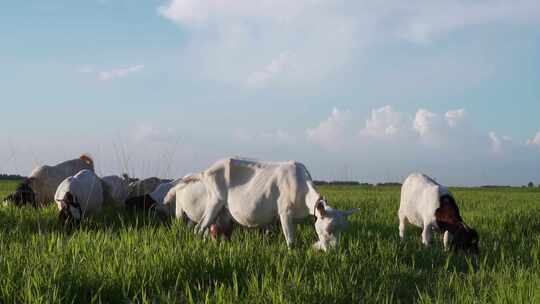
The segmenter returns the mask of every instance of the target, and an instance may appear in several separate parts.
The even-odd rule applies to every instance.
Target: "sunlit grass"
[[[219,242],[201,239],[177,220],[166,226],[146,214],[118,214],[111,210],[87,222],[78,231],[66,232],[58,226],[54,206],[44,209],[0,207],[0,303],[71,303],[94,302],[118,303],[139,302],[202,303],[299,303],[418,302],[473,303],[484,302],[507,303],[521,302],[532,303],[540,301],[540,191],[525,189],[455,189],[454,194],[458,200],[464,219],[480,233],[482,255],[477,259],[445,253],[439,237],[431,249],[424,249],[420,242],[420,230],[410,227],[406,242],[399,242],[396,215],[399,199],[399,188],[322,187],[322,191],[333,205],[340,208],[360,207],[362,212],[351,217],[351,226],[343,236],[339,248],[329,253],[314,252],[311,247],[317,238],[310,220],[298,226],[298,242],[294,250],[287,249],[281,231],[266,235],[256,230],[237,229],[231,242]],[[16,184],[0,185],[0,197],[4,196]]]

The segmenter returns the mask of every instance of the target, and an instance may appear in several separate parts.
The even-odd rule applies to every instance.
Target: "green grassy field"
[[[298,244],[293,250],[287,249],[281,231],[267,236],[255,230],[237,229],[230,243],[199,239],[180,222],[174,221],[169,227],[144,214],[116,214],[110,211],[85,223],[79,231],[63,232],[58,225],[54,206],[44,209],[0,207],[0,303],[75,303],[90,302],[121,303],[139,302],[150,303],[376,303],[394,302],[447,303],[540,303],[540,191],[533,189],[453,189],[465,221],[478,230],[480,237],[481,255],[476,259],[444,252],[439,236],[431,249],[422,248],[419,229],[409,228],[406,242],[399,242],[397,216],[399,188],[321,187],[322,191],[333,205],[340,208],[360,207],[362,212],[351,217],[351,226],[343,235],[339,248],[329,253],[316,252],[310,248],[317,238],[310,220],[298,226]],[[0,186],[0,197],[5,196],[16,184],[2,182]]]

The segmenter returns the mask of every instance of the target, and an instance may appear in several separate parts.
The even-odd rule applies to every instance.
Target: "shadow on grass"
[[[113,209],[109,207],[99,214],[94,216],[90,216],[84,219],[79,228],[75,228],[68,226],[62,226],[58,219],[58,215],[55,208],[51,206],[46,208],[42,208],[36,209],[28,206],[20,207],[9,206],[0,208],[0,228],[6,233],[39,234],[56,233],[71,233],[78,230],[97,231],[118,231],[124,229],[140,229],[148,227],[170,226],[170,220],[166,221],[149,212]]]

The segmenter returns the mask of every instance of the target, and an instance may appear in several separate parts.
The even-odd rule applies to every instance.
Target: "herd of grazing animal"
[[[190,174],[175,180],[163,180],[155,177],[142,180],[132,179],[125,175],[100,177],[96,175],[92,158],[83,154],[80,158],[63,162],[54,166],[41,166],[33,170],[30,176],[20,183],[14,192],[5,198],[5,202],[19,205],[43,206],[54,200],[58,209],[59,221],[64,225],[79,225],[85,218],[97,213],[105,206],[146,210],[153,209],[161,216],[185,220],[198,233],[230,239],[235,225],[264,228],[280,223],[287,246],[292,246],[295,241],[295,221],[311,216],[315,217],[315,230],[319,240],[312,246],[318,250],[327,251],[338,244],[340,234],[348,225],[348,217],[359,209],[341,210],[333,209],[315,187],[309,172],[303,164],[296,162],[270,162],[236,158],[230,158],[219,160],[207,169],[195,174]],[[455,200],[449,190],[424,174],[410,174],[402,185],[399,212],[399,236],[403,239],[405,235],[405,225],[409,223],[422,228],[422,244],[430,246],[434,230],[443,233],[443,241],[445,249],[477,254],[479,238],[477,232],[464,223]]]

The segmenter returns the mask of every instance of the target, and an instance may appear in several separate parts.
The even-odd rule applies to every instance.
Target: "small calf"
[[[340,232],[344,230],[348,227],[348,222],[347,217],[359,211],[357,208],[344,211],[334,209],[327,204],[325,197],[320,197],[315,206],[314,214],[316,218],[315,227],[319,240],[312,246],[317,250],[321,250],[325,251],[337,245],[339,240]]]
[[[476,231],[465,224],[460,215],[458,207],[452,195],[447,188],[439,184],[429,177],[423,174],[414,173],[409,176],[402,185],[400,207],[398,212],[399,222],[399,235],[402,240],[405,234],[405,227],[407,223],[423,228],[422,237],[422,244],[429,246],[432,239],[432,231],[436,229],[444,233],[443,240],[445,249],[451,249],[455,251],[461,250],[469,253],[478,254],[479,251],[478,246],[479,238]]]

